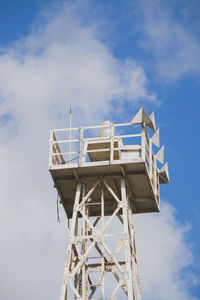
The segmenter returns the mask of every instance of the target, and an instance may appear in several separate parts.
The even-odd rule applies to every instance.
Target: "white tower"
[[[159,147],[159,128],[156,132],[154,114],[149,117],[142,107],[130,123],[114,124],[106,120],[99,126],[89,126],[85,127],[51,130],[50,146],[49,169],[68,219],[71,219],[70,234],[60,300],[82,299],[84,300],[91,299],[95,300],[116,299],[141,300],[141,291],[135,242],[134,214],[142,213],[159,212],[160,207],[159,184],[169,182],[167,162],[159,171],[157,164],[158,159],[163,165],[164,159],[164,147],[160,149],[157,154],[153,153],[153,144]],[[148,131],[154,131],[153,137],[149,135]]]

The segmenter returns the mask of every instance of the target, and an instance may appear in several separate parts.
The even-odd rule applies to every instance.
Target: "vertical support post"
[[[123,220],[124,227],[125,245],[125,255],[126,265],[127,279],[128,299],[135,299],[133,291],[132,277],[131,258],[131,250],[129,240],[129,236],[128,217],[128,207],[127,202],[126,187],[125,178],[121,178],[121,194],[122,200]]]
[[[139,272],[137,259],[136,250],[136,245],[135,232],[134,219],[132,206],[130,202],[130,201],[128,202],[129,208],[129,217],[130,231],[132,250],[132,264],[134,273],[133,276],[134,280],[135,278],[135,283],[134,285],[136,292],[135,292],[137,300],[141,300],[141,288]]]
[[[88,256],[85,261],[86,266],[85,271],[86,275],[85,273],[85,299],[87,300],[88,298],[88,279],[89,277],[88,270],[89,272],[88,267]],[[88,225],[86,221],[85,224],[85,236],[88,236],[89,232],[88,231]],[[88,239],[85,239],[85,253],[88,249]],[[89,216],[89,210],[88,205],[86,209],[86,215],[88,219]]]
[[[78,182],[76,191],[75,200],[74,206],[72,219],[71,226],[70,235],[67,253],[65,266],[64,271],[63,281],[62,285],[61,292],[60,300],[67,300],[67,288],[66,283],[67,285],[67,279],[69,272],[71,260],[72,252],[72,247],[74,243],[74,238],[77,233],[78,219],[77,212],[78,214],[78,209],[77,207],[80,199],[81,187],[81,182]]]
[[[82,277],[82,298],[85,299],[86,299],[86,261],[85,261],[82,268],[82,275],[81,273]],[[87,246],[86,241],[84,238],[82,241],[82,255],[84,255],[84,254],[87,250]],[[85,220],[83,220],[83,235],[86,235],[86,229],[87,225]],[[84,214],[86,214],[86,211],[88,208],[85,204],[83,208]],[[85,184],[83,184],[83,189],[82,194],[83,192],[83,198],[85,195]]]
[[[101,271],[102,273],[102,300],[105,300],[105,292],[104,279],[103,275],[105,270],[105,262],[104,245],[104,224],[105,226],[104,221],[104,187],[103,182],[102,180],[101,189],[101,218],[102,222],[101,226],[102,242],[102,246],[101,253],[102,251],[101,257],[102,255],[101,259],[102,267]]]

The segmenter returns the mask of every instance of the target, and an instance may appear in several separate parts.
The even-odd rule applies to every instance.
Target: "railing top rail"
[[[99,125],[85,126],[75,127],[69,128],[53,129],[51,130],[54,132],[58,132],[67,131],[74,130],[87,129],[91,129],[106,128],[112,126],[116,127],[125,126],[132,126],[133,124],[132,125],[129,121],[129,123],[120,123],[116,124],[112,123],[109,125]]]
[[[78,130],[82,127],[74,127],[72,128],[66,128],[56,129],[52,129],[53,132],[61,132],[73,130]]]

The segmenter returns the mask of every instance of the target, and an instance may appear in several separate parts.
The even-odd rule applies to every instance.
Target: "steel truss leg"
[[[104,300],[108,299],[112,300],[117,299],[122,299],[118,296],[119,290],[123,291],[123,299],[134,300],[141,300],[141,292],[135,244],[135,234],[133,218],[133,209],[132,204],[128,198],[126,179],[121,178],[120,196],[116,194],[109,184],[104,180],[98,180],[90,186],[88,183],[78,182],[76,192],[72,217],[69,241],[60,300],[83,299],[83,300],[94,299]],[[109,273],[113,275],[114,281],[105,280]],[[108,204],[105,198],[109,194],[113,200]],[[121,225],[116,225],[116,219],[119,220]],[[112,244],[115,239],[116,243],[114,249]],[[109,207],[112,202],[112,209]]]

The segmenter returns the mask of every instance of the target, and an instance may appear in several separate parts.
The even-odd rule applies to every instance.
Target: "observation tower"
[[[154,153],[156,148],[160,147],[159,142],[159,129],[156,130],[154,112],[149,116],[142,107],[130,123],[114,124],[109,121],[103,121],[101,125],[51,130],[50,139],[49,169],[60,199],[70,223],[70,233],[60,300],[80,299],[85,300],[91,299],[96,300],[114,300],[118,299],[141,300],[141,291],[135,240],[134,214],[160,212],[160,200],[159,185],[169,183],[168,167],[166,162],[164,165],[164,146]],[[163,165],[159,170],[157,162]]]

